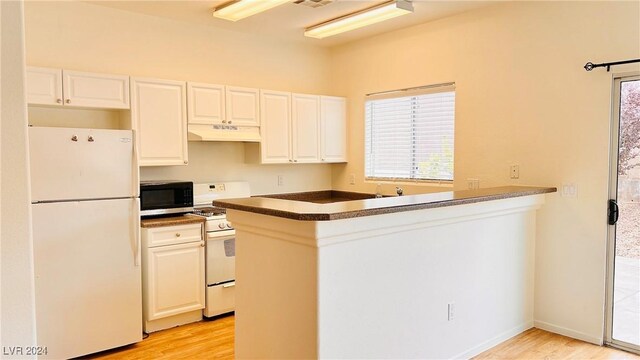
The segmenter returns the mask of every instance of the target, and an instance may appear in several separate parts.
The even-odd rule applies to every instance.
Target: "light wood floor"
[[[208,320],[152,333],[145,339],[139,343],[100,353],[87,357],[91,359],[116,359],[120,360],[157,359],[234,359],[234,340],[235,320],[234,316],[227,316],[212,320]]]
[[[136,344],[92,355],[87,358],[96,359],[118,359],[126,360],[151,359],[234,359],[234,337],[235,321],[234,316],[227,316],[219,319],[191,324],[150,334],[148,338]],[[531,329],[475,357],[474,359],[499,359],[558,360],[562,359],[581,360],[592,359],[605,360],[640,360],[640,357],[626,352],[605,347],[601,347],[537,329]]]
[[[640,357],[630,353],[606,347],[597,346],[592,344],[533,328],[493,348],[488,350],[473,358],[474,360],[497,359],[557,360],[561,359],[582,360],[591,359],[606,360],[640,360]]]

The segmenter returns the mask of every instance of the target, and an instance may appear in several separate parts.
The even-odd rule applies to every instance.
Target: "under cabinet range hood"
[[[249,142],[261,142],[259,127],[249,127],[225,125],[194,125],[190,124],[188,127],[188,141],[226,141]]]

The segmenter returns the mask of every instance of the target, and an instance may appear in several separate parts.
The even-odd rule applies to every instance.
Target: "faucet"
[[[396,192],[398,196],[402,196],[403,194],[403,189],[398,186],[396,186]]]
[[[382,184],[380,183],[378,183],[376,189],[375,199],[376,198],[381,198],[383,197],[381,191]]]

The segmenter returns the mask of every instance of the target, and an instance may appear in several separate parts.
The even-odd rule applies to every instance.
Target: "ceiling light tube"
[[[237,21],[283,4],[291,0],[235,0],[224,4],[214,9],[213,16],[219,18],[232,21]]]
[[[318,24],[305,29],[305,36],[320,39],[356,29],[413,12],[413,6],[411,2],[406,0],[391,0],[372,7]]]

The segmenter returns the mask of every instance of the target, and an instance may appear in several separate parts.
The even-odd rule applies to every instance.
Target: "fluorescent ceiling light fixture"
[[[339,17],[305,29],[304,35],[306,36],[320,39],[356,29],[413,12],[413,6],[411,2],[406,0],[391,0],[360,11]]]
[[[236,21],[270,9],[290,1],[291,0],[234,0],[215,8],[213,14],[214,17],[220,18],[232,21]]]

